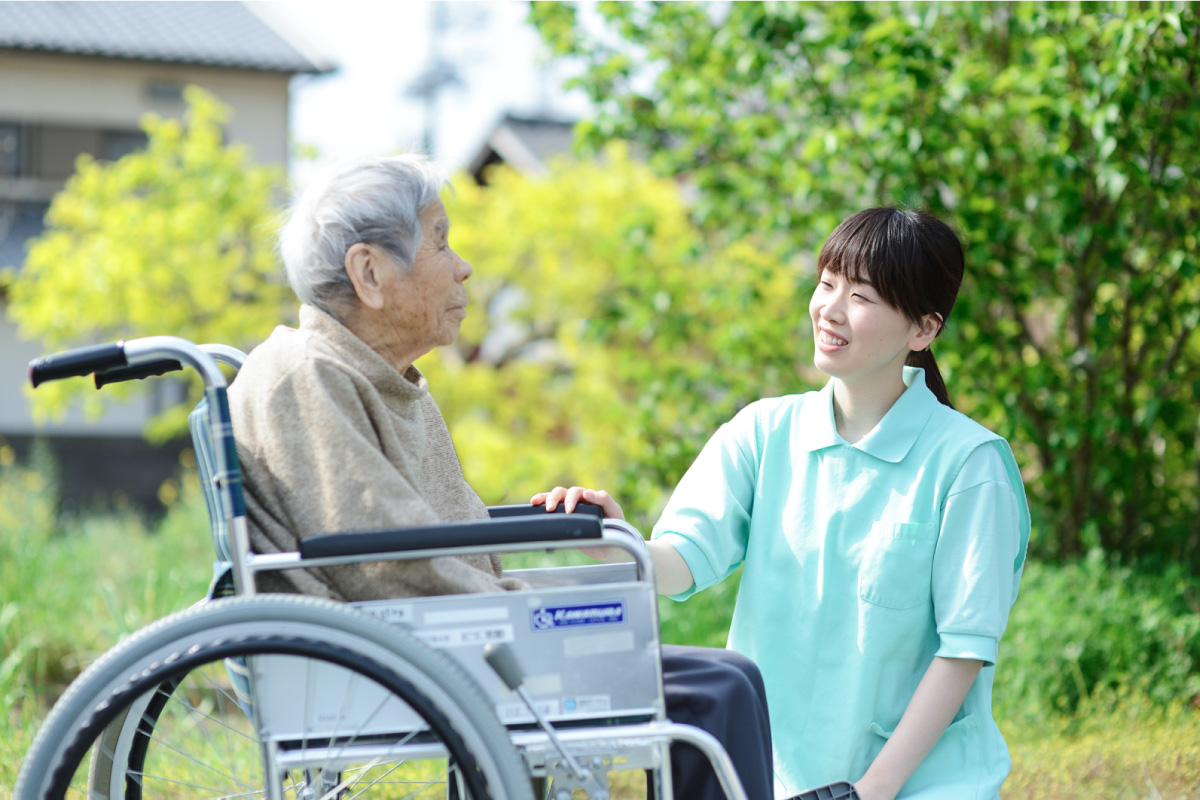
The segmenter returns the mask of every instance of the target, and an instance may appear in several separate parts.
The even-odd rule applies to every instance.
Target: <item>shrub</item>
[[[997,715],[1038,714],[1047,709],[1068,713],[1093,710],[1097,704],[1112,705],[1124,691],[1142,694],[1163,708],[1178,702],[1200,702],[1200,584],[1177,565],[1150,573],[1118,565],[1097,550],[1083,560],[1058,567],[1032,561],[1027,566],[1022,588],[1001,646],[996,691]]]
[[[10,450],[0,444],[0,713],[17,714],[30,700],[35,705],[50,701],[97,656],[113,646],[121,637],[170,612],[184,608],[203,596],[209,577],[212,558],[203,502],[193,479],[184,487],[183,501],[175,504],[156,532],[149,531],[134,512],[79,517],[59,516],[53,469],[48,460],[36,454],[29,465],[17,464]]]

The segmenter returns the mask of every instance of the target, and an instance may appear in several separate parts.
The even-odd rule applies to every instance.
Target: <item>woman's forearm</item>
[[[648,551],[654,564],[658,594],[675,595],[693,586],[694,579],[686,562],[676,549],[664,542],[646,542]],[[544,505],[548,511],[554,511],[561,502],[568,513],[572,513],[581,501],[599,506],[605,518],[624,519],[623,509],[608,492],[575,486],[568,489],[560,486],[550,491],[534,495],[530,502],[534,505]],[[603,562],[614,563],[629,560],[629,556],[617,547],[584,548],[584,553]]]
[[[984,662],[976,660],[942,658],[936,657],[924,675],[893,734],[863,776],[855,785],[862,800],[892,800],[930,752],[954,719]]]
[[[685,591],[693,585],[694,579],[686,562],[675,548],[663,541],[648,541],[647,547],[654,564],[657,582],[657,590],[659,594],[670,596]]]

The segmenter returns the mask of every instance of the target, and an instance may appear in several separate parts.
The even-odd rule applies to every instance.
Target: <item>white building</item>
[[[234,2],[0,2],[0,266],[21,266],[27,239],[38,234],[51,199],[63,186],[81,152],[103,159],[116,159],[145,143],[138,123],[147,112],[178,118],[185,109],[181,90],[190,83],[207,89],[233,110],[227,138],[248,145],[259,162],[288,164],[289,86],[294,76],[324,74],[333,68],[263,4]],[[28,361],[44,353],[39,343],[20,340],[5,313],[6,301],[0,286],[0,438],[24,454],[38,437],[47,442],[59,461],[64,499],[69,506],[121,491],[139,506],[152,505],[159,482],[176,467],[184,441],[153,448],[141,438],[142,426],[163,399],[152,392],[139,401],[112,409],[101,421],[88,421],[75,411],[62,421],[35,427],[23,389]]]

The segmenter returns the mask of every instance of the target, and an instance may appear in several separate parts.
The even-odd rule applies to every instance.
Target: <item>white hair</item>
[[[345,256],[350,247],[361,242],[379,247],[410,271],[421,242],[420,213],[437,200],[441,189],[449,184],[446,173],[427,157],[414,154],[357,158],[336,163],[323,178],[314,182],[299,196],[280,232],[280,251],[291,287],[300,300],[339,317],[338,309],[356,308],[358,300],[345,268]]]

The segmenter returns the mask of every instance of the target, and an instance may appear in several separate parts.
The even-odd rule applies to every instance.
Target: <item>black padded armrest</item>
[[[529,517],[537,515],[556,514],[565,514],[565,505],[559,504],[553,512],[547,512],[544,506],[536,506],[528,504],[490,506],[487,510],[492,519],[515,517]],[[601,519],[604,514],[598,505],[580,502],[573,513],[578,514],[587,514]]]
[[[559,514],[542,512],[540,517],[527,516],[512,518],[450,523],[373,531],[326,534],[305,538],[298,547],[302,558],[315,558],[368,555],[440,548],[475,548],[497,544],[601,539],[602,525],[599,516],[588,513]]]

